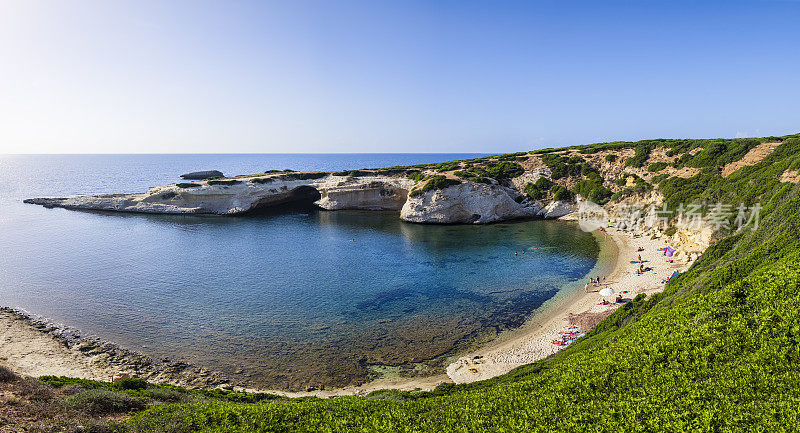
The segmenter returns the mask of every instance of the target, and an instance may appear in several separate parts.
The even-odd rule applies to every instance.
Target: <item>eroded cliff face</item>
[[[349,177],[329,175],[319,179],[296,180],[286,176],[239,178],[214,182],[203,181],[192,184],[172,184],[151,188],[145,193],[78,196],[66,198],[45,198],[29,199],[25,202],[52,207],[60,207],[72,209],[101,210],[128,212],[171,214],[202,214],[235,215],[295,201],[314,201],[322,208],[331,210],[346,209],[397,210],[401,208],[414,181],[409,179],[384,176]]]
[[[480,183],[466,182],[439,190],[429,191],[408,199],[402,208],[400,216],[405,221],[421,223],[459,223],[482,224],[511,219],[537,216],[542,208],[541,204],[535,201],[526,199],[518,203],[515,198],[522,197],[517,190],[496,184],[490,185]]]

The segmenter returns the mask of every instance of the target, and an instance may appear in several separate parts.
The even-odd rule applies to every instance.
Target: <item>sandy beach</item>
[[[428,390],[443,382],[467,383],[491,378],[505,373],[519,366],[539,360],[558,352],[562,347],[551,343],[572,324],[578,326],[581,332],[586,332],[621,305],[614,303],[614,297],[608,298],[610,305],[599,305],[603,298],[597,293],[600,289],[608,287],[628,301],[640,293],[650,295],[664,289],[663,280],[677,270],[682,272],[691,265],[685,261],[669,263],[659,249],[669,245],[662,239],[652,239],[609,228],[606,234],[595,232],[601,247],[600,256],[591,276],[605,278],[605,282],[585,292],[583,286],[586,281],[567,287],[541,307],[523,327],[513,330],[486,346],[460,357],[447,367],[447,375],[414,378],[398,377],[379,379],[362,385],[336,389],[295,392],[247,389],[247,391],[262,391],[289,396],[307,396],[330,397],[344,395],[364,395],[377,389]],[[3,310],[0,314],[0,363],[26,376],[60,375],[108,381],[121,374],[144,377],[150,380],[192,386],[228,386],[226,380],[205,370],[189,366],[176,366],[152,363],[116,347],[93,346],[82,343],[69,342],[55,332],[14,312]],[[638,264],[629,263],[640,256],[652,270],[642,275],[634,274]],[[203,376],[201,381],[191,380],[193,375]]]
[[[667,262],[663,252],[657,250],[669,245],[665,239],[653,239],[610,228],[605,235],[596,233],[601,244],[601,256],[595,269],[579,287],[567,287],[562,296],[557,296],[544,304],[526,325],[510,334],[508,338],[500,338],[494,343],[461,357],[447,368],[447,374],[456,383],[466,383],[488,379],[506,373],[519,366],[537,361],[560,351],[563,347],[552,343],[570,326],[578,326],[576,333],[585,333],[623,304],[613,302],[617,294],[621,294],[624,302],[632,299],[641,292],[649,296],[664,289],[663,280],[669,277],[676,270],[684,272],[692,263],[677,259],[672,263]],[[630,263],[640,257],[651,270],[641,275],[635,274],[639,264]],[[615,295],[607,298],[609,305],[600,305],[604,298],[597,293],[603,288],[612,288]],[[600,277],[604,281],[586,291],[583,286],[590,277]]]

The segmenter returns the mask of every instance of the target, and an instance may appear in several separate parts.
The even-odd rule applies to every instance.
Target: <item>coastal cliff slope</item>
[[[328,431],[771,431],[794,431],[800,419],[800,255],[800,190],[796,175],[800,167],[800,135],[754,139],[650,140],[634,143],[618,142],[506,155],[380,174],[414,180],[406,201],[428,203],[430,209],[445,208],[464,194],[454,194],[466,182],[517,191],[526,197],[510,197],[519,206],[534,201],[560,214],[584,198],[600,204],[621,229],[708,247],[691,261],[688,271],[670,279],[661,293],[636,296],[557,354],[488,380],[460,385],[442,384],[430,392],[379,390],[366,397],[283,400],[249,394],[158,405],[145,409],[119,425],[122,431],[318,431],[322,425]],[[640,228],[623,218],[629,207],[640,203],[671,211],[664,227]],[[712,227],[701,231],[677,216],[690,203],[706,204],[699,216]],[[714,209],[736,209],[738,205],[761,212],[738,228],[736,211],[717,218]],[[465,216],[473,207],[454,208],[453,215]]]
[[[727,206],[761,206],[760,221],[749,221],[741,228],[727,224],[716,226],[709,240],[710,245],[685,273],[671,279],[662,293],[637,296],[599,323],[593,330],[552,357],[523,366],[494,379],[461,385],[444,384],[431,391],[378,391],[366,398],[352,397],[255,404],[209,402],[190,406],[153,408],[135,417],[127,424],[141,431],[155,423],[198,427],[217,430],[266,431],[281,429],[312,431],[320,425],[331,431],[638,431],[794,431],[800,415],[800,267],[800,186],[784,173],[800,170],[800,138],[793,136],[753,140],[696,140],[674,160],[679,161],[658,183],[658,195],[652,195],[652,188],[639,194],[659,201],[669,209],[677,209],[681,203],[720,202]],[[773,151],[723,177],[721,169],[763,143],[779,142]],[[611,212],[633,196],[610,200],[605,207]],[[664,233],[675,237],[688,228],[671,225]],[[640,150],[628,151],[635,159],[637,152],[645,165],[650,157]],[[636,188],[635,182],[624,181],[628,188]]]

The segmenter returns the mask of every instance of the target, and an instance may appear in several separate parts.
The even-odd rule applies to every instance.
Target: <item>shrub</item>
[[[145,397],[162,402],[166,402],[173,403],[185,401],[189,399],[189,394],[185,390],[179,389],[158,387],[160,388],[155,388],[149,389],[143,393]]]
[[[419,182],[424,180],[428,177],[422,173],[416,172],[414,173],[407,174],[408,178]]]
[[[553,184],[553,182],[547,178],[543,176],[542,176],[538,178],[534,184],[537,188],[543,191],[547,191]]]
[[[30,400],[37,401],[51,401],[55,396],[55,392],[52,387],[34,378],[25,377],[20,379],[17,383],[16,388],[18,394],[24,396]]]
[[[210,185],[223,185],[228,186],[233,185],[240,184],[243,182],[239,180],[230,179],[232,180],[211,180],[207,182]]]
[[[475,177],[477,176],[473,173],[468,171],[458,170],[460,171],[455,171],[453,174],[458,177],[464,179],[466,179]]]
[[[0,366],[0,383],[4,383],[17,381],[20,377],[18,375],[9,369],[3,366]]]
[[[498,180],[517,177],[524,173],[524,169],[519,164],[512,162],[499,162],[501,163],[492,164],[486,168],[487,176]]]
[[[670,174],[664,173],[653,177],[651,180],[653,183],[658,184],[670,176],[668,175]]]
[[[657,162],[650,165],[647,170],[654,173],[662,170],[668,166],[669,164],[666,162]]]
[[[638,167],[642,167],[646,162],[651,152],[656,145],[650,141],[642,141],[637,144],[635,148],[635,154],[633,157],[626,159],[625,164],[627,166]]]
[[[332,175],[337,176],[341,176],[360,177],[369,175],[370,173],[366,171],[360,170],[343,170],[345,171],[341,171],[332,173]]]
[[[617,160],[618,159],[617,155],[613,154],[608,154],[605,156],[605,160],[609,162],[613,162]]]
[[[149,384],[146,380],[139,378],[126,378],[112,383],[112,387],[116,389],[123,390],[140,390],[148,388]]]
[[[74,409],[85,411],[93,415],[102,415],[124,413],[136,410],[142,410],[146,408],[147,404],[145,398],[136,397],[123,393],[100,389],[89,390],[70,396],[65,399],[65,404]]]
[[[488,184],[491,185],[492,183],[491,179],[482,176],[478,176],[471,179],[469,179],[473,182],[478,183]]]
[[[524,186],[523,192],[532,199],[536,200],[540,200],[544,196],[544,192],[534,184],[529,183]]]
[[[328,173],[322,172],[305,172],[301,173],[297,173],[286,176],[291,179],[302,180],[309,180],[322,178],[328,176]]]
[[[573,199],[573,194],[565,187],[557,184],[551,187],[550,191],[553,195],[553,199],[557,201],[568,201]]]
[[[462,164],[458,161],[450,161],[452,162],[448,162],[440,163],[435,166],[435,170],[438,172],[443,172],[455,170],[460,168]]]
[[[264,178],[254,178],[250,179],[250,182],[259,184],[263,184],[270,183],[275,181],[275,179],[271,177],[268,177]]]
[[[606,203],[613,194],[611,191],[595,181],[586,179],[578,182],[573,189],[574,193],[578,194],[591,201],[600,204]]]
[[[437,175],[431,177],[421,188],[413,190],[408,195],[412,197],[418,196],[426,192],[431,191],[442,189],[455,185],[459,185],[461,182],[454,179],[450,179],[443,175]]]
[[[176,185],[180,188],[188,188],[201,187],[201,185],[196,183],[179,183]]]
[[[546,154],[542,156],[542,160],[548,167],[551,171],[551,178],[555,180],[565,177],[577,176],[580,175],[584,160],[579,157],[575,157],[571,158],[554,154]]]

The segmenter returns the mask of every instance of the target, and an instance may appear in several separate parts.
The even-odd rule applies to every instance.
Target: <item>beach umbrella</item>
[[[614,293],[613,289],[609,288],[604,288],[599,291],[599,294],[604,297],[609,297],[614,295]]]
[[[673,255],[677,250],[674,249],[668,246],[665,250],[665,255],[668,257],[672,257]]]

